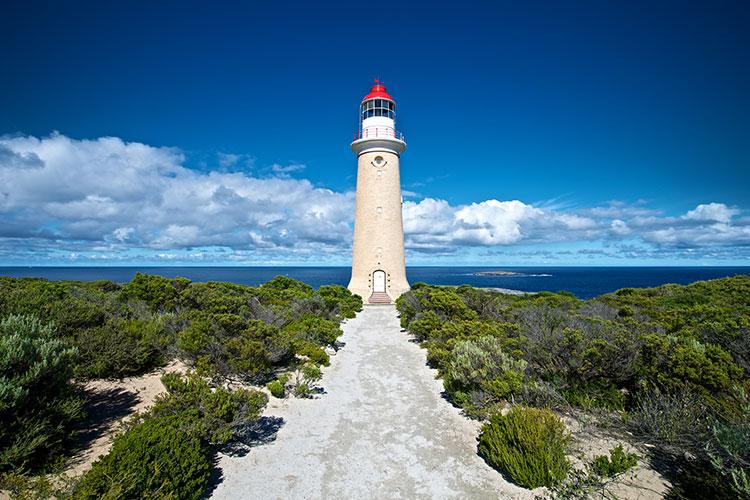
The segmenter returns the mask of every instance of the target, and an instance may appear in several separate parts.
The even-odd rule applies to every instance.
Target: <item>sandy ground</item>
[[[394,306],[366,306],[358,316],[344,324],[341,340],[347,345],[334,357],[322,380],[325,392],[316,399],[273,399],[266,412],[267,418],[284,419],[272,442],[252,448],[244,457],[221,456],[219,463],[223,476],[212,497],[229,499],[242,498],[287,499],[451,498],[496,499],[533,498],[533,493],[508,482],[477,455],[476,445],[479,423],[468,419],[441,397],[442,384],[425,364],[425,352],[400,329]]]
[[[631,500],[646,500],[664,498],[672,485],[648,464],[647,450],[636,448],[630,443],[627,434],[615,429],[608,429],[594,422],[584,422],[568,416],[562,418],[574,438],[570,450],[573,454],[570,458],[575,467],[581,468],[583,463],[592,460],[595,456],[608,455],[610,450],[621,443],[625,451],[629,453],[637,453],[639,457],[638,465],[612,482],[608,484],[605,491],[612,497]],[[595,495],[594,499],[602,497]]]
[[[80,431],[76,437],[79,443],[80,449],[68,462],[64,474],[68,476],[77,477],[87,471],[98,457],[107,453],[112,445],[112,438],[125,419],[137,412],[143,412],[151,406],[158,396],[167,392],[160,380],[162,374],[171,372],[186,373],[187,367],[179,361],[174,361],[165,367],[141,376],[125,378],[120,380],[96,380],[86,383],[84,387],[88,399],[86,408],[88,415],[87,421],[82,426],[85,430]]]

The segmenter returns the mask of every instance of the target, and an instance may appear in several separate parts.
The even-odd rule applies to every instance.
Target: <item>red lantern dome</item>
[[[383,99],[387,99],[395,102],[393,98],[389,95],[385,87],[377,80],[375,80],[375,85],[370,88],[370,93],[363,98],[363,101],[365,101],[378,98]]]

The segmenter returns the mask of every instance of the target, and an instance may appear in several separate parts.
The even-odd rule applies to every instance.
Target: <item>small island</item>
[[[477,276],[522,276],[522,274],[517,272],[507,271],[480,271],[471,274]]]

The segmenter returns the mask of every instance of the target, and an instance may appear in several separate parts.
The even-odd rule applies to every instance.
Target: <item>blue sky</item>
[[[398,102],[398,124],[410,145],[401,162],[408,261],[413,264],[562,265],[611,264],[746,264],[750,255],[750,10],[746,2],[487,2],[390,4],[314,2],[153,2],[52,4],[10,1],[0,21],[3,62],[0,85],[0,264],[348,264],[356,162],[348,146],[357,124],[357,105],[375,77],[381,78]]]

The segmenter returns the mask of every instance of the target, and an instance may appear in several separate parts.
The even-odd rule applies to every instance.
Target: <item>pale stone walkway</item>
[[[223,479],[213,493],[214,498],[251,499],[309,499],[532,498],[532,493],[507,482],[476,454],[477,423],[467,419],[441,397],[442,384],[425,364],[425,352],[401,331],[394,306],[366,306],[358,316],[344,325],[341,340],[347,345],[335,355],[321,382],[326,392],[316,399],[272,400],[265,415],[283,417],[284,423],[273,442],[255,447],[244,457],[220,457]]]

